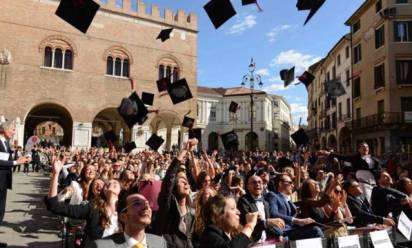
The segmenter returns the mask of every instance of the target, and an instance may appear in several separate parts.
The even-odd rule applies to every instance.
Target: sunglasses
[[[282,182],[289,185],[293,184],[293,181],[281,180]]]

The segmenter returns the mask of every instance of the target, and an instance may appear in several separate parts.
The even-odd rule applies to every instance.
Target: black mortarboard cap
[[[146,92],[142,92],[142,102],[146,105],[152,106],[153,104],[154,98],[154,94]]]
[[[239,144],[238,137],[236,133],[234,131],[230,131],[230,132],[225,133],[221,135],[222,142],[226,150],[231,150],[229,149],[236,148]]]
[[[309,142],[309,138],[303,128],[300,128],[300,129],[291,135],[291,137],[296,144],[298,148],[299,147],[308,143]]]
[[[162,43],[163,42],[170,38],[170,35],[173,30],[173,28],[169,28],[165,29],[161,30],[161,31],[157,37],[156,39],[161,39]]]
[[[289,69],[284,69],[280,71],[280,76],[282,81],[283,80],[284,82],[284,87],[286,87],[291,83],[294,81],[294,75],[295,67],[292,67],[292,68],[288,70]]]
[[[310,10],[310,12],[305,21],[304,25],[310,20],[321,7],[324,3],[327,0],[298,0],[296,6],[298,9],[299,10]]]
[[[184,116],[183,123],[182,121],[182,126],[186,127],[190,129],[192,129],[194,124],[195,119],[194,121],[194,119],[187,116]]]
[[[159,147],[163,144],[164,140],[163,138],[155,134],[152,134],[150,138],[147,140],[146,145],[150,147],[152,149],[156,151],[157,151]]]
[[[118,109],[119,114],[120,114],[129,128],[131,128],[137,123],[141,125],[142,124],[146,121],[147,117],[148,111],[146,107],[142,101],[134,91],[129,97],[130,98],[123,98],[121,103]]]
[[[202,130],[203,129],[197,128],[193,129],[190,129],[189,132],[189,139],[196,138],[199,142],[199,143],[201,142]]]
[[[130,153],[132,150],[136,148],[136,145],[134,141],[132,142],[127,143],[124,145],[124,149],[126,153]]]
[[[325,84],[325,90],[327,93],[329,97],[334,98],[344,95],[346,92],[342,84],[339,80],[335,79],[333,80],[327,81]]]
[[[101,6],[92,0],[61,0],[59,5],[55,13],[59,17],[79,30],[84,33],[86,33],[96,13]]]
[[[245,6],[243,5],[255,4],[257,0],[242,0],[242,5]]]
[[[170,77],[167,77],[160,79],[156,82],[159,93],[165,91],[167,91],[168,88],[171,83],[171,81]]]
[[[306,71],[297,79],[301,82],[307,87],[312,83],[315,77],[315,76],[310,73],[307,71]]]
[[[213,24],[216,29],[217,29],[228,20],[235,15],[236,15],[236,12],[230,0],[210,0],[205,6],[204,4],[204,8]]]
[[[184,78],[170,84],[168,88],[168,92],[173,103],[173,104],[177,104],[192,98],[193,97],[187,82]]]
[[[232,100],[229,107],[229,111],[233,113],[236,113],[238,109],[238,103],[233,101]]]

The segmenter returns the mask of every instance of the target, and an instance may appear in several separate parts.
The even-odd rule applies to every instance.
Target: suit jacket
[[[400,201],[408,196],[407,195],[395,189],[391,188],[387,188],[379,186],[373,188],[371,196],[371,202],[373,213],[380,216],[387,216],[391,211],[393,214],[393,218],[399,215],[401,211],[401,205]]]
[[[361,199],[358,199],[358,198],[351,195],[348,195],[347,199],[347,203],[352,214],[355,217],[353,223],[356,227],[361,227],[374,223],[383,224],[383,217],[375,215],[372,210],[368,202],[364,196],[361,196]]]
[[[213,225],[207,225],[202,235],[200,243],[200,248],[211,248],[209,247],[218,248],[247,248],[252,242],[245,234],[241,233],[236,236],[231,240],[227,236],[222,229],[217,226]]]
[[[90,243],[85,247],[87,248],[129,248],[127,245],[124,234],[122,233],[117,233],[102,239],[100,239]],[[166,244],[165,240],[161,237],[156,235],[145,233],[146,236],[147,248],[166,248]]]
[[[370,170],[373,174],[377,174],[377,172],[381,169],[381,165],[380,161],[376,158],[372,156],[371,157],[371,158],[374,162],[374,168],[370,169],[368,163],[364,160],[362,158],[361,154],[358,152],[353,155],[346,156],[344,155],[335,154],[335,153],[330,154],[330,157],[347,162],[351,163],[352,167],[352,171],[356,173],[356,171],[361,170]]]
[[[284,220],[287,228],[293,226],[292,219],[296,216],[297,212],[297,208],[296,207],[293,203],[289,201],[279,192],[269,192],[269,193],[265,195],[265,200],[269,203],[269,207],[270,217],[273,218],[280,218]]]
[[[12,189],[12,170],[11,170],[13,166],[12,152],[8,146],[8,148],[3,145],[3,142],[0,141],[0,152],[7,153],[11,154],[10,155],[8,161],[0,160],[0,191],[8,189]]]
[[[249,194],[246,194],[240,198],[238,202],[237,206],[240,212],[240,221],[242,225],[246,225],[246,214],[248,213],[257,212],[258,210],[255,199]],[[266,231],[267,238],[268,237],[280,236],[280,231],[276,229],[268,227],[265,226],[265,221],[267,220],[258,219],[257,223],[253,231],[252,236],[252,240],[255,242],[259,241],[262,235],[262,231]],[[263,200],[263,202],[265,213],[266,219],[270,218],[269,205],[268,201]]]

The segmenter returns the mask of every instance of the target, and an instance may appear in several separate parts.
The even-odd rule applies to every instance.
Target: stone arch
[[[62,144],[68,146],[72,144],[72,138],[73,120],[69,110],[62,105],[56,103],[50,102],[45,102],[47,103],[38,104],[31,108],[27,114],[25,118],[24,143],[26,143],[26,140],[34,134],[34,131],[37,125],[46,121],[51,121],[55,122],[60,125],[63,129],[64,135],[62,140]]]
[[[103,147],[112,146],[110,145],[118,146],[122,146],[128,142],[130,142],[132,138],[132,130],[126,124],[123,119],[119,114],[116,107],[108,107],[102,109],[94,116],[92,124],[92,129],[94,133],[100,127],[102,133],[100,136],[92,135],[92,140],[91,142],[92,146]]]
[[[165,141],[162,146],[161,150],[165,150],[169,151],[175,146],[180,147],[183,138],[182,135],[183,134],[181,126],[182,120],[176,112],[168,110],[161,111],[148,121],[151,134],[154,133],[162,137]]]
[[[337,146],[337,141],[335,135],[331,134],[331,136],[330,134],[327,140],[327,145],[328,147],[333,149],[336,150]]]
[[[103,59],[105,62],[110,55],[115,57],[117,56],[122,59],[127,59],[129,60],[129,64],[131,65],[133,64],[133,60],[132,53],[122,46],[114,45],[116,46],[112,46],[105,50],[105,51],[103,54]]]
[[[41,41],[39,45],[39,52],[43,54],[45,47],[49,46],[53,48],[69,49],[73,52],[73,56],[77,56],[78,52],[78,50],[74,42],[72,41],[68,38],[64,36],[60,35],[50,35]]]
[[[156,62],[156,68],[163,62],[161,61],[165,61],[169,62],[174,63],[179,67],[181,73],[183,68],[181,61],[175,56],[171,54],[165,54],[167,55],[163,55],[159,56]]]
[[[321,143],[320,146],[321,144],[321,149],[325,149],[327,145],[327,141],[325,136],[321,137]]]

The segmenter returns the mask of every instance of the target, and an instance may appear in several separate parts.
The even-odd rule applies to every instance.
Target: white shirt
[[[261,216],[261,220],[267,221],[266,220],[265,211],[263,202],[261,201],[256,201],[256,205],[258,209],[259,215]],[[263,242],[265,241],[267,237],[266,234],[265,229],[264,231],[263,229],[261,238],[258,242],[258,243]]]
[[[128,248],[132,248],[135,245],[140,243],[138,241],[124,233],[124,236],[126,241],[126,245]],[[145,248],[147,248],[147,244],[146,237],[145,235],[142,241],[143,242],[140,242],[143,246]]]
[[[117,212],[114,212],[110,217],[110,225],[104,229],[103,235],[102,238],[109,236],[119,231],[118,221],[118,217]]]

